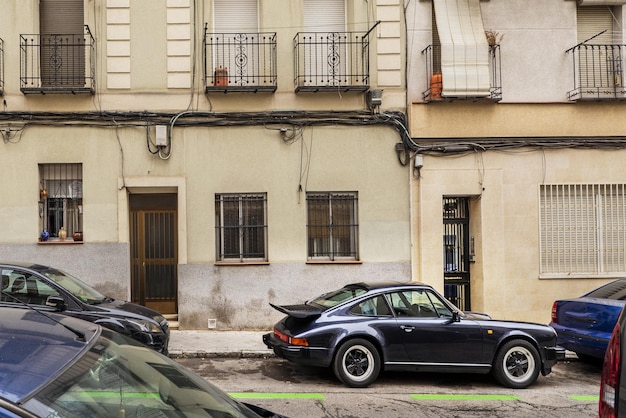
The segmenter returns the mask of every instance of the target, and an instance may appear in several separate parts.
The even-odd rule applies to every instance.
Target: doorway
[[[443,222],[444,226],[443,245],[444,277],[444,296],[461,310],[471,310],[470,289],[470,273],[469,268],[470,264],[469,213],[469,197],[443,197]]]
[[[173,193],[166,194],[129,194],[130,220],[131,278],[131,300],[135,303],[151,308],[163,314],[177,314],[177,266],[178,262],[177,231],[177,195]]]

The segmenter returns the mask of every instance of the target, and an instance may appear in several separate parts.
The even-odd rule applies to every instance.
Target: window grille
[[[308,259],[335,260],[341,259],[358,260],[358,233],[357,210],[357,193],[307,193],[307,209],[308,223],[307,228],[308,250]]]
[[[82,163],[60,164],[39,164],[40,188],[40,230],[48,230],[50,237],[57,237],[62,226],[70,239],[75,232],[82,232],[83,220],[83,188]]]
[[[626,272],[626,184],[566,184],[564,185],[541,185],[540,190],[540,221],[541,273],[546,275],[555,274],[580,275],[600,275]]]
[[[235,261],[239,262],[250,261],[267,261],[267,243],[266,194],[216,194],[215,198],[217,254],[217,261]]]

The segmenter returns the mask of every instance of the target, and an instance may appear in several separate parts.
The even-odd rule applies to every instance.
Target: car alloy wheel
[[[362,339],[354,339],[346,342],[340,347],[336,354],[333,364],[333,370],[336,376],[346,385],[352,387],[367,387],[376,380],[380,371],[381,367],[380,357],[378,351],[373,344],[366,340]]]
[[[539,355],[535,347],[529,342],[522,340],[512,340],[503,345],[498,351],[494,366],[494,374],[496,378],[502,385],[513,388],[525,388],[535,382],[538,377],[540,370],[540,360]]]

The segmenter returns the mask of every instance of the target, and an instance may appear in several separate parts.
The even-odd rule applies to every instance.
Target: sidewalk
[[[219,357],[242,358],[269,357],[274,356],[273,352],[264,345],[262,339],[262,335],[271,331],[234,331],[194,330],[190,331],[170,330],[169,357]]]

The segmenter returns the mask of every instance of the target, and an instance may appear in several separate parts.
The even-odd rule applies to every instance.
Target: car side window
[[[390,293],[389,296],[393,309],[397,316],[402,317],[431,318],[438,317],[437,311],[430,299],[427,290],[416,290],[412,291],[405,291]]]
[[[368,299],[357,304],[350,309],[350,313],[357,315],[372,316],[392,316],[389,306],[383,296],[377,296],[372,298]]]
[[[34,305],[45,305],[46,301],[49,296],[60,296],[56,290],[36,276],[29,275],[28,273],[16,270],[2,270],[2,301],[10,303],[24,303]]]

